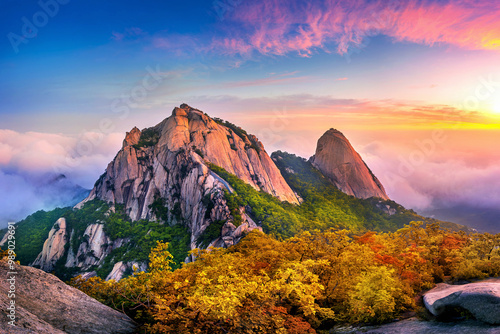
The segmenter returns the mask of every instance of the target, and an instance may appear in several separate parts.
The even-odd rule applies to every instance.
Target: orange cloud
[[[336,45],[336,52],[344,54],[355,48],[362,48],[368,37],[378,35],[386,35],[397,41],[406,41],[428,45],[443,44],[453,45],[468,49],[479,49],[496,50],[500,49],[500,25],[498,21],[500,14],[500,2],[493,0],[452,0],[445,2],[422,0],[398,1],[340,0],[307,2],[276,0],[262,0],[244,3],[237,8],[231,20],[242,29],[233,29],[232,36],[220,41],[214,42],[214,47],[226,53],[248,54],[255,50],[263,54],[282,55],[291,52],[296,52],[301,55],[308,56],[318,48],[328,50],[329,46]]]

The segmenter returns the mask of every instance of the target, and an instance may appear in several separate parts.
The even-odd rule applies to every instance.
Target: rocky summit
[[[384,188],[380,182],[364,162],[359,154],[356,152],[347,139],[341,132],[332,128],[325,133],[318,141],[315,155],[310,158],[311,163],[317,168],[338,188],[345,193],[360,198],[378,197],[387,200],[389,198],[385,192]]]
[[[258,190],[262,190],[284,201],[299,204],[299,199],[288,185],[258,139],[233,124],[212,118],[202,112],[183,103],[179,108],[174,108],[172,115],[154,127],[141,130],[135,128],[127,133],[122,148],[97,182],[89,195],[78,207],[95,198],[108,202],[124,205],[127,213],[132,220],[158,220],[152,208],[153,203],[160,198],[164,200],[165,206],[172,208],[177,207],[177,214],[170,214],[169,221],[188,222],[192,237],[192,247],[196,247],[196,241],[201,232],[212,222],[218,220],[229,220],[229,212],[224,197],[224,190],[232,191],[224,181],[209,169],[209,164],[214,164],[225,169]],[[215,204],[208,207],[204,198]]]
[[[240,208],[242,223],[235,226],[225,194],[234,192],[227,182],[213,171],[211,166],[216,165],[233,174],[256,190],[265,192],[281,200],[294,204],[299,204],[300,199],[289,186],[259,140],[234,124],[210,116],[197,109],[184,104],[173,109],[172,115],[153,127],[140,130],[135,127],[125,135],[122,147],[95,184],[88,197],[76,205],[75,209],[81,209],[85,204],[97,199],[109,204],[112,210],[119,205],[131,221],[154,221],[186,226],[190,235],[190,249],[211,246],[226,247],[233,245],[253,229],[261,229],[250,217],[244,208]],[[76,236],[74,228],[66,228],[66,220],[62,217],[52,227],[40,253],[32,265],[51,272],[58,262],[63,263],[65,268],[75,268],[80,273],[96,274],[92,271],[102,265],[104,259],[118,248],[130,247],[130,238],[111,238],[107,235],[102,221],[94,221]],[[116,261],[107,279],[119,279],[134,266],[145,270],[145,263]],[[199,238],[211,224],[224,222],[219,234],[202,247]]]
[[[189,216],[195,204],[191,199],[197,199],[196,193],[205,185],[211,188],[218,179],[210,174],[206,167],[208,163],[212,163],[235,175],[258,190],[262,190],[275,196],[284,201],[298,203],[297,197],[288,185],[258,139],[230,123],[211,118],[199,110],[184,104],[173,110],[172,115],[154,127],[142,130],[135,128],[127,133],[123,146],[83,203],[95,197],[106,201],[125,204],[131,219],[149,219],[155,217],[149,206],[157,195],[175,202],[175,196],[180,196],[180,203],[190,200],[182,208],[184,216]],[[180,190],[174,187],[180,183]]]

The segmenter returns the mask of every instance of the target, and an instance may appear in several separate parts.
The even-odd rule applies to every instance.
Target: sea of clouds
[[[456,207],[467,208],[468,212],[488,212],[489,216],[500,207],[500,154],[488,154],[487,145],[483,151],[463,148],[460,142],[450,136],[447,142],[438,143],[431,149],[429,140],[432,136],[423,134],[411,142],[403,145],[397,141],[397,135],[363,143],[355,139],[353,145],[373,172],[380,180],[391,198],[406,207],[428,214],[438,210],[448,210],[450,214]],[[84,197],[121,147],[124,133],[113,133],[105,135],[89,132],[76,136],[33,132],[22,133],[10,130],[0,130],[0,192],[2,196],[0,203],[0,227],[5,227],[8,221],[17,221],[38,210],[73,205]],[[321,134],[304,133],[300,135],[279,131],[277,137],[262,138],[268,152],[280,149],[295,153],[308,159],[314,152],[315,143]],[[489,219],[484,229],[492,231],[498,230],[495,219]],[[467,220],[462,222],[475,223]]]
[[[6,227],[8,221],[17,221],[38,210],[48,210],[58,207],[73,205],[84,198],[96,180],[119,149],[124,135],[120,133],[113,133],[105,136],[94,133],[84,133],[78,136],[32,132],[22,133],[10,130],[0,130],[0,192],[2,196],[0,203],[0,228]],[[82,143],[88,143],[93,141],[98,145],[87,145],[83,148]]]

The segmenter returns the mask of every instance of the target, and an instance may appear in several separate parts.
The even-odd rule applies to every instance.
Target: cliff
[[[223,180],[209,169],[209,163],[217,165],[234,174],[257,190],[261,190],[273,195],[281,200],[299,204],[298,198],[288,185],[258,139],[230,123],[211,118],[202,112],[183,103],[179,108],[174,108],[172,115],[154,127],[142,130],[135,128],[126,134],[122,148],[97,182],[88,197],[76,207],[80,207],[86,202],[96,198],[109,203],[124,204],[127,215],[133,220],[155,220],[162,219],[170,223],[182,223],[188,225],[192,235],[192,247],[197,247],[197,238],[211,222],[225,220],[229,223],[231,219],[224,197],[224,189],[230,190]],[[159,217],[153,208],[159,199],[170,210],[165,217]],[[220,247],[235,242],[226,238],[226,242],[219,242]]]
[[[66,222],[65,218],[59,218],[55,223],[49,233],[48,237],[44,243],[42,252],[41,252],[33,263],[34,266],[38,267],[43,270],[48,271],[52,270],[56,263],[64,254],[65,250],[65,246],[69,238],[68,238],[66,226]]]
[[[283,178],[280,172],[257,138],[231,123],[212,118],[200,111],[184,104],[173,110],[172,115],[153,127],[141,130],[135,127],[126,134],[122,147],[95,184],[88,197],[74,208],[79,209],[93,200],[100,200],[111,205],[111,211],[120,206],[131,221],[158,221],[171,226],[179,224],[187,227],[190,234],[190,248],[213,246],[228,247],[238,242],[245,234],[254,229],[262,229],[245,212],[245,208],[240,208],[242,219],[241,226],[235,225],[224,194],[235,191],[224,180],[210,169],[212,163],[235,175],[255,189],[264,191],[283,201],[298,204],[299,199]],[[101,266],[105,258],[118,248],[131,246],[129,240],[121,238],[113,239],[106,233],[102,221],[91,222],[87,227],[76,234],[74,230],[63,228],[59,221],[52,228],[41,252],[33,265],[50,272],[59,260],[64,261],[65,267],[75,269],[81,273],[89,272]],[[144,269],[146,264],[133,261],[121,262],[118,258],[113,261],[114,266],[107,278],[120,279],[135,264]],[[208,244],[201,245],[200,237],[211,224],[223,222],[219,232]],[[73,246],[64,248],[68,243]]]
[[[386,200],[389,199],[381,183],[365,164],[360,155],[356,152],[347,139],[340,131],[333,129],[329,129],[318,141],[316,151],[314,156],[310,158],[311,163],[339,189],[345,193],[360,198],[378,197]]]
[[[40,253],[32,264],[46,271],[54,271],[66,277],[82,274],[86,276],[98,275],[104,278],[117,280],[133,272],[134,267],[147,270],[147,255],[157,240],[167,241],[177,263],[191,260],[187,255],[190,248],[228,247],[237,243],[252,230],[264,228],[268,233],[288,237],[306,226],[340,226],[346,222],[361,229],[366,222],[351,206],[357,203],[339,201],[327,194],[307,205],[325,205],[324,212],[329,212],[324,222],[306,214],[300,203],[300,196],[309,197],[316,186],[324,190],[323,181],[348,194],[360,198],[376,197],[379,202],[371,209],[375,212],[396,216],[397,211],[387,203],[378,203],[388,198],[382,186],[344,136],[332,128],[319,139],[316,154],[310,159],[311,163],[278,155],[273,162],[257,138],[231,123],[210,117],[199,110],[184,104],[172,111],[172,115],[155,126],[141,130],[135,127],[125,135],[121,148],[94,186],[88,197],[64,215],[53,225]],[[379,221],[370,223],[391,227],[390,218],[381,217]],[[303,189],[309,183],[311,191]],[[293,165],[286,166],[285,159]],[[292,179],[294,188],[288,186]],[[321,179],[314,179],[316,172]]]

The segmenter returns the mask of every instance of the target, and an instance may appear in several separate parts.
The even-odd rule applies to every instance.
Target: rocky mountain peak
[[[238,241],[243,235],[241,231],[248,231],[259,227],[242,211],[243,223],[237,229],[232,223],[232,217],[226,201],[224,191],[233,191],[225,181],[210,169],[212,163],[235,175],[255,189],[264,191],[284,201],[296,204],[300,202],[297,196],[289,186],[259,140],[234,124],[210,116],[186,104],[174,108],[171,115],[155,126],[141,130],[135,128],[127,133],[122,148],[97,182],[88,197],[75,207],[80,208],[84,203],[93,199],[99,199],[112,204],[122,204],[127,215],[133,220],[158,220],[187,226],[191,234],[191,248],[199,247],[198,238],[211,223],[225,221],[220,237],[211,244],[218,246],[228,246]],[[160,204],[166,208],[165,213],[160,217],[155,209]],[[74,260],[70,266],[78,266]],[[82,248],[82,255],[86,251]]]
[[[336,129],[332,128],[330,128],[325,134],[331,135],[335,135],[337,134],[341,136],[346,137],[343,134],[343,133]]]
[[[126,133],[125,139],[124,139],[122,147],[124,147],[138,144],[141,135],[141,131],[136,127],[134,127],[131,131]]]
[[[360,198],[378,197],[384,199],[389,199],[382,185],[364,162],[361,157],[354,149],[344,135],[338,130],[331,128],[323,134],[323,135],[318,141],[315,155],[310,159],[313,165],[317,168],[338,188],[347,194]]]

